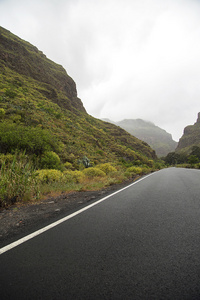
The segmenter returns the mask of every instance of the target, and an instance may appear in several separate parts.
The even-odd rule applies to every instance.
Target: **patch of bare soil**
[[[80,208],[85,205],[89,202],[98,200],[126,186],[133,181],[126,181],[125,183],[113,185],[109,187],[99,191],[74,192],[68,193],[64,193],[59,196],[55,197],[51,197],[38,203],[32,204],[21,205],[17,204],[13,206],[8,209],[0,209],[0,247],[4,246],[6,243],[25,235],[46,225],[60,218],[74,210]]]

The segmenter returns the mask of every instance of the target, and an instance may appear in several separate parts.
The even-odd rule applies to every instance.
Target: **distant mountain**
[[[197,146],[200,147],[200,113],[198,113],[198,117],[196,123],[193,124],[195,125],[190,125],[186,127],[185,127],[183,135],[180,139],[178,145],[176,149],[176,152],[181,152],[189,155],[192,150],[193,146]]]
[[[176,142],[172,139],[172,135],[168,133],[164,130],[152,123],[141,119],[126,119],[118,122],[114,122],[107,119],[103,119],[115,124],[119,126],[124,129],[131,134],[136,137],[150,145],[156,152],[157,156],[161,157],[162,156],[166,156],[169,152],[173,152],[177,146],[177,142]]]
[[[16,36],[4,28],[0,27],[0,153],[13,153],[16,149],[21,150],[26,150],[26,153],[39,162],[44,153],[52,151],[58,155],[62,163],[69,162],[76,168],[78,159],[86,155],[94,164],[105,162],[111,162],[117,164],[122,161],[133,162],[138,159],[143,163],[156,158],[155,151],[150,148],[147,144],[132,136],[124,130],[112,124],[97,119],[87,114],[82,102],[77,96],[76,85],[74,81],[67,73],[63,67],[50,60],[40,51],[34,46]]]

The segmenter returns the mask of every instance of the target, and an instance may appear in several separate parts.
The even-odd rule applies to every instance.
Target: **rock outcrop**
[[[18,72],[19,74],[27,76],[43,84],[44,88],[40,90],[44,95],[46,97],[60,106],[66,108],[75,112],[74,108],[85,113],[86,111],[81,101],[77,96],[76,84],[61,65],[56,64],[50,60],[40,51],[36,47],[25,41],[19,38],[4,28],[0,27],[0,54],[1,66],[9,67],[11,69]],[[61,91],[62,95],[57,96]]]
[[[186,127],[185,127],[183,135],[180,139],[178,145],[176,149],[176,152],[183,152],[187,154],[189,154],[190,153],[193,146],[199,146],[200,148],[200,113],[198,113],[198,117],[196,122],[194,125],[190,125]]]

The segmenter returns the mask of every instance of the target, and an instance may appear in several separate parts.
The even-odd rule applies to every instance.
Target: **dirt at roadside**
[[[0,248],[6,241],[10,241],[11,239],[27,233],[29,231],[33,231],[40,228],[48,223],[52,222],[62,216],[86,204],[91,202],[102,198],[130,184],[134,180],[129,180],[122,184],[113,185],[100,191],[73,192],[69,193],[64,193],[57,197],[51,197],[38,203],[33,204],[19,205],[15,205],[7,209],[0,209]]]

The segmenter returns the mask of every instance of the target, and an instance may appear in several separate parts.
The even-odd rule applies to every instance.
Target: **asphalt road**
[[[0,255],[0,299],[86,299],[171,299],[200,299],[200,170],[194,170],[170,168],[157,172],[128,188],[53,228],[22,244]]]

